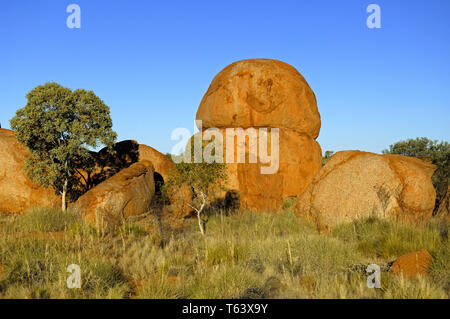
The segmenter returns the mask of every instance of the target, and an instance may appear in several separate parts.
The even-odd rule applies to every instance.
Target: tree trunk
[[[201,234],[202,234],[203,237],[205,234],[204,222],[201,217],[201,214],[205,206],[206,202],[206,197],[204,193],[202,192],[199,193],[202,195],[202,202],[201,206],[199,210],[197,210],[197,214],[198,222]]]
[[[203,226],[203,222],[201,218],[199,211],[197,214],[198,223],[200,231],[203,237],[205,234],[204,228]]]
[[[66,178],[64,182],[62,193],[62,211],[64,211],[65,212],[67,208],[66,199],[68,183],[68,179]]]

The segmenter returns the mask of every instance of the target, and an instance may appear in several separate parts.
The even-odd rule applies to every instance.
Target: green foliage
[[[180,162],[183,158],[184,157],[183,154],[179,155],[177,155],[169,153],[165,153],[164,155],[172,162]]]
[[[73,91],[56,83],[47,83],[31,90],[27,95],[27,104],[16,112],[16,116],[11,119],[11,128],[16,132],[16,138],[30,150],[31,155],[27,160],[25,168],[27,175],[36,183],[45,187],[53,186],[55,190],[63,195],[63,210],[65,210],[65,194],[74,187],[76,168],[92,162],[88,147],[96,148],[100,145],[113,146],[117,135],[112,129],[112,123],[109,112],[109,107],[91,91],[80,89]]]
[[[283,201],[283,209],[294,208],[297,203],[297,198],[288,198]]]
[[[330,151],[328,149],[322,157],[322,166],[326,164],[331,157],[332,157],[335,152],[334,151]]]
[[[429,158],[438,167],[432,178],[432,180],[437,192],[437,199],[440,200],[445,193],[449,184],[450,172],[450,144],[446,141],[439,142],[436,140],[431,140],[422,136],[421,138],[411,139],[401,141],[389,146],[389,149],[382,150],[383,154],[398,154],[406,156],[411,156],[421,158]]]
[[[196,155],[192,154],[191,158],[178,164],[177,162],[175,171],[170,172],[162,190],[163,196],[169,197],[183,186],[187,186],[192,190],[193,196],[191,203],[187,203],[197,214],[200,230],[203,235],[204,227],[207,221],[207,217],[202,215],[207,204],[212,202],[217,192],[224,189],[224,184],[226,180],[227,176],[226,164],[214,162],[209,163],[204,160],[197,162],[193,161]],[[194,148],[192,140],[191,142],[191,150]]]
[[[194,192],[194,197],[201,199],[202,192],[207,197],[211,195],[221,187],[226,177],[226,166],[222,163],[208,163],[204,162],[200,163],[185,163],[184,162],[176,164],[176,171],[168,179],[167,183],[164,184],[168,187],[174,186],[178,187],[184,184],[190,186]]]

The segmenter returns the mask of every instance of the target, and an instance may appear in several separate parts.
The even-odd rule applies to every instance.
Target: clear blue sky
[[[154,147],[167,153],[177,142],[169,140],[172,130],[180,126],[192,130],[197,108],[213,77],[223,68],[234,61],[250,58],[273,58],[289,63],[301,72],[315,93],[322,119],[322,128],[318,140],[324,150],[358,149],[379,152],[395,141],[421,136],[448,141],[450,133],[450,0],[408,0],[274,1],[236,1],[232,0],[178,1],[29,0],[25,1],[1,1],[0,6],[0,123],[7,128],[16,110],[24,106],[26,93],[37,85],[53,80],[69,88],[83,88],[92,90],[110,106],[114,125],[120,140],[134,139]],[[381,29],[367,29],[366,24],[366,6],[376,2],[381,8]],[[66,28],[66,6],[76,2],[81,8],[81,29]]]

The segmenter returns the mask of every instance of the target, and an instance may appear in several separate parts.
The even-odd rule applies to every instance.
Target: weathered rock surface
[[[299,214],[312,218],[320,228],[332,226],[340,222],[345,222],[363,217],[374,216],[382,218],[392,218],[398,221],[419,222],[428,220],[432,216],[436,193],[431,181],[431,177],[437,167],[433,164],[422,161],[416,158],[397,155],[381,155],[358,151],[343,151],[335,154],[317,174],[300,197],[297,206]]]
[[[155,171],[163,177],[164,181],[166,180],[171,170],[175,169],[175,165],[167,156],[163,154],[151,147],[144,144],[139,144],[139,161],[146,160],[150,161],[153,164]]]
[[[170,174],[173,174],[176,170],[175,164],[165,155],[151,147],[143,144],[139,144],[139,161],[147,160],[153,163],[155,171],[154,177],[155,181],[156,193],[159,194],[160,189],[168,179]],[[192,209],[188,206],[192,200],[192,193],[187,186],[182,186],[177,193],[172,195],[170,199],[170,204],[169,211],[173,218],[182,218],[190,214]]]
[[[321,148],[317,142],[307,136],[288,129],[279,129],[278,163],[274,165],[275,157],[270,162],[262,161],[259,155],[251,150],[249,141],[242,145],[245,155],[245,162],[238,163],[238,145],[237,138],[230,148],[234,148],[234,154],[233,163],[227,163],[227,175],[226,188],[240,192],[240,208],[245,210],[266,211],[276,211],[280,209],[285,198],[298,196],[312,180],[315,174],[321,167]],[[226,162],[227,146],[227,134],[226,129],[219,129],[223,136],[223,161]],[[270,155],[272,143],[269,132],[266,145]],[[273,166],[273,174],[263,174],[262,169],[268,169]],[[259,133],[256,133],[254,142],[259,146],[260,138]],[[250,163],[250,153],[255,155],[256,163]]]
[[[62,205],[60,197],[56,195],[54,189],[50,188],[46,189],[33,183],[25,174],[24,166],[26,159],[29,155],[28,150],[21,144],[16,139],[13,131],[5,129],[0,129],[0,212],[15,213],[23,213],[35,207],[43,207],[58,208]]]
[[[230,127],[266,127],[287,128],[307,135],[315,139],[319,134],[321,122],[314,93],[300,73],[293,67],[283,62],[269,59],[250,59],[236,62],[228,66],[216,75],[201,102],[197,112],[196,119],[201,120],[203,128],[215,127],[219,128]]]
[[[215,77],[201,102],[195,119],[202,121],[202,130],[203,134],[210,128],[217,128],[222,132],[224,161],[227,165],[228,174],[227,187],[240,193],[240,208],[261,211],[279,211],[285,198],[299,196],[321,167],[321,147],[315,140],[320,130],[320,118],[314,93],[305,80],[295,68],[283,62],[267,59],[254,59],[235,62],[228,66]],[[277,170],[267,174],[262,173],[261,168],[271,166],[261,156],[261,150],[256,151],[256,163],[250,162],[249,155],[253,152],[249,149],[250,139],[245,142],[246,163],[237,163],[237,138],[234,146],[235,162],[226,161],[227,137],[226,139],[226,128],[256,129],[258,133],[255,142],[258,146],[260,141],[259,128],[268,128],[267,152],[271,154],[270,128],[279,128],[279,147],[275,148],[278,153]]]
[[[149,211],[150,205],[155,192],[154,175],[154,171],[152,163],[146,160],[133,164],[114,175],[87,192],[78,199],[71,208],[74,212],[80,213],[85,220],[93,224],[97,227],[103,229],[103,228],[112,229],[120,225],[123,221],[132,216],[145,214]]]
[[[165,155],[151,147],[137,142],[133,140],[126,140],[116,143],[113,148],[114,153],[109,153],[106,147],[96,153],[92,153],[95,164],[94,170],[89,175],[82,169],[77,170],[83,175],[79,179],[83,189],[81,193],[88,191],[117,173],[135,163],[147,160],[153,164],[154,170],[155,193],[160,194],[161,188],[166,181],[171,171],[175,169],[175,164]],[[171,209],[174,216],[182,217],[188,215],[191,210],[187,204],[191,198],[191,191],[183,186],[178,193],[171,199],[172,204]]]
[[[426,275],[429,267],[432,262],[432,257],[426,249],[421,249],[421,250],[414,252],[409,253],[401,256],[396,259],[389,270],[389,272],[406,277],[416,277],[420,275]]]

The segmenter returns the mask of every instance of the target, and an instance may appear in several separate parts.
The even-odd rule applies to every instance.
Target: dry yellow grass
[[[338,226],[331,234],[318,234],[314,226],[298,217],[286,206],[286,210],[277,215],[248,212],[238,216],[215,215],[211,217],[204,238],[199,234],[195,221],[182,232],[166,233],[165,246],[160,246],[161,239],[158,233],[150,231],[138,223],[125,225],[115,234],[99,234],[75,216],[40,210],[28,216],[0,216],[0,298],[449,298],[450,271],[447,265],[450,259],[448,225],[434,221],[422,228],[413,228],[375,219],[365,219]],[[371,289],[366,286],[367,275],[364,271],[366,264],[377,263],[385,271],[389,262],[399,255],[420,248],[427,248],[435,259],[428,276],[414,280],[395,277],[384,271],[381,277],[381,289]],[[69,274],[65,271],[69,264],[78,264],[81,268],[82,289],[69,289],[65,283]]]

